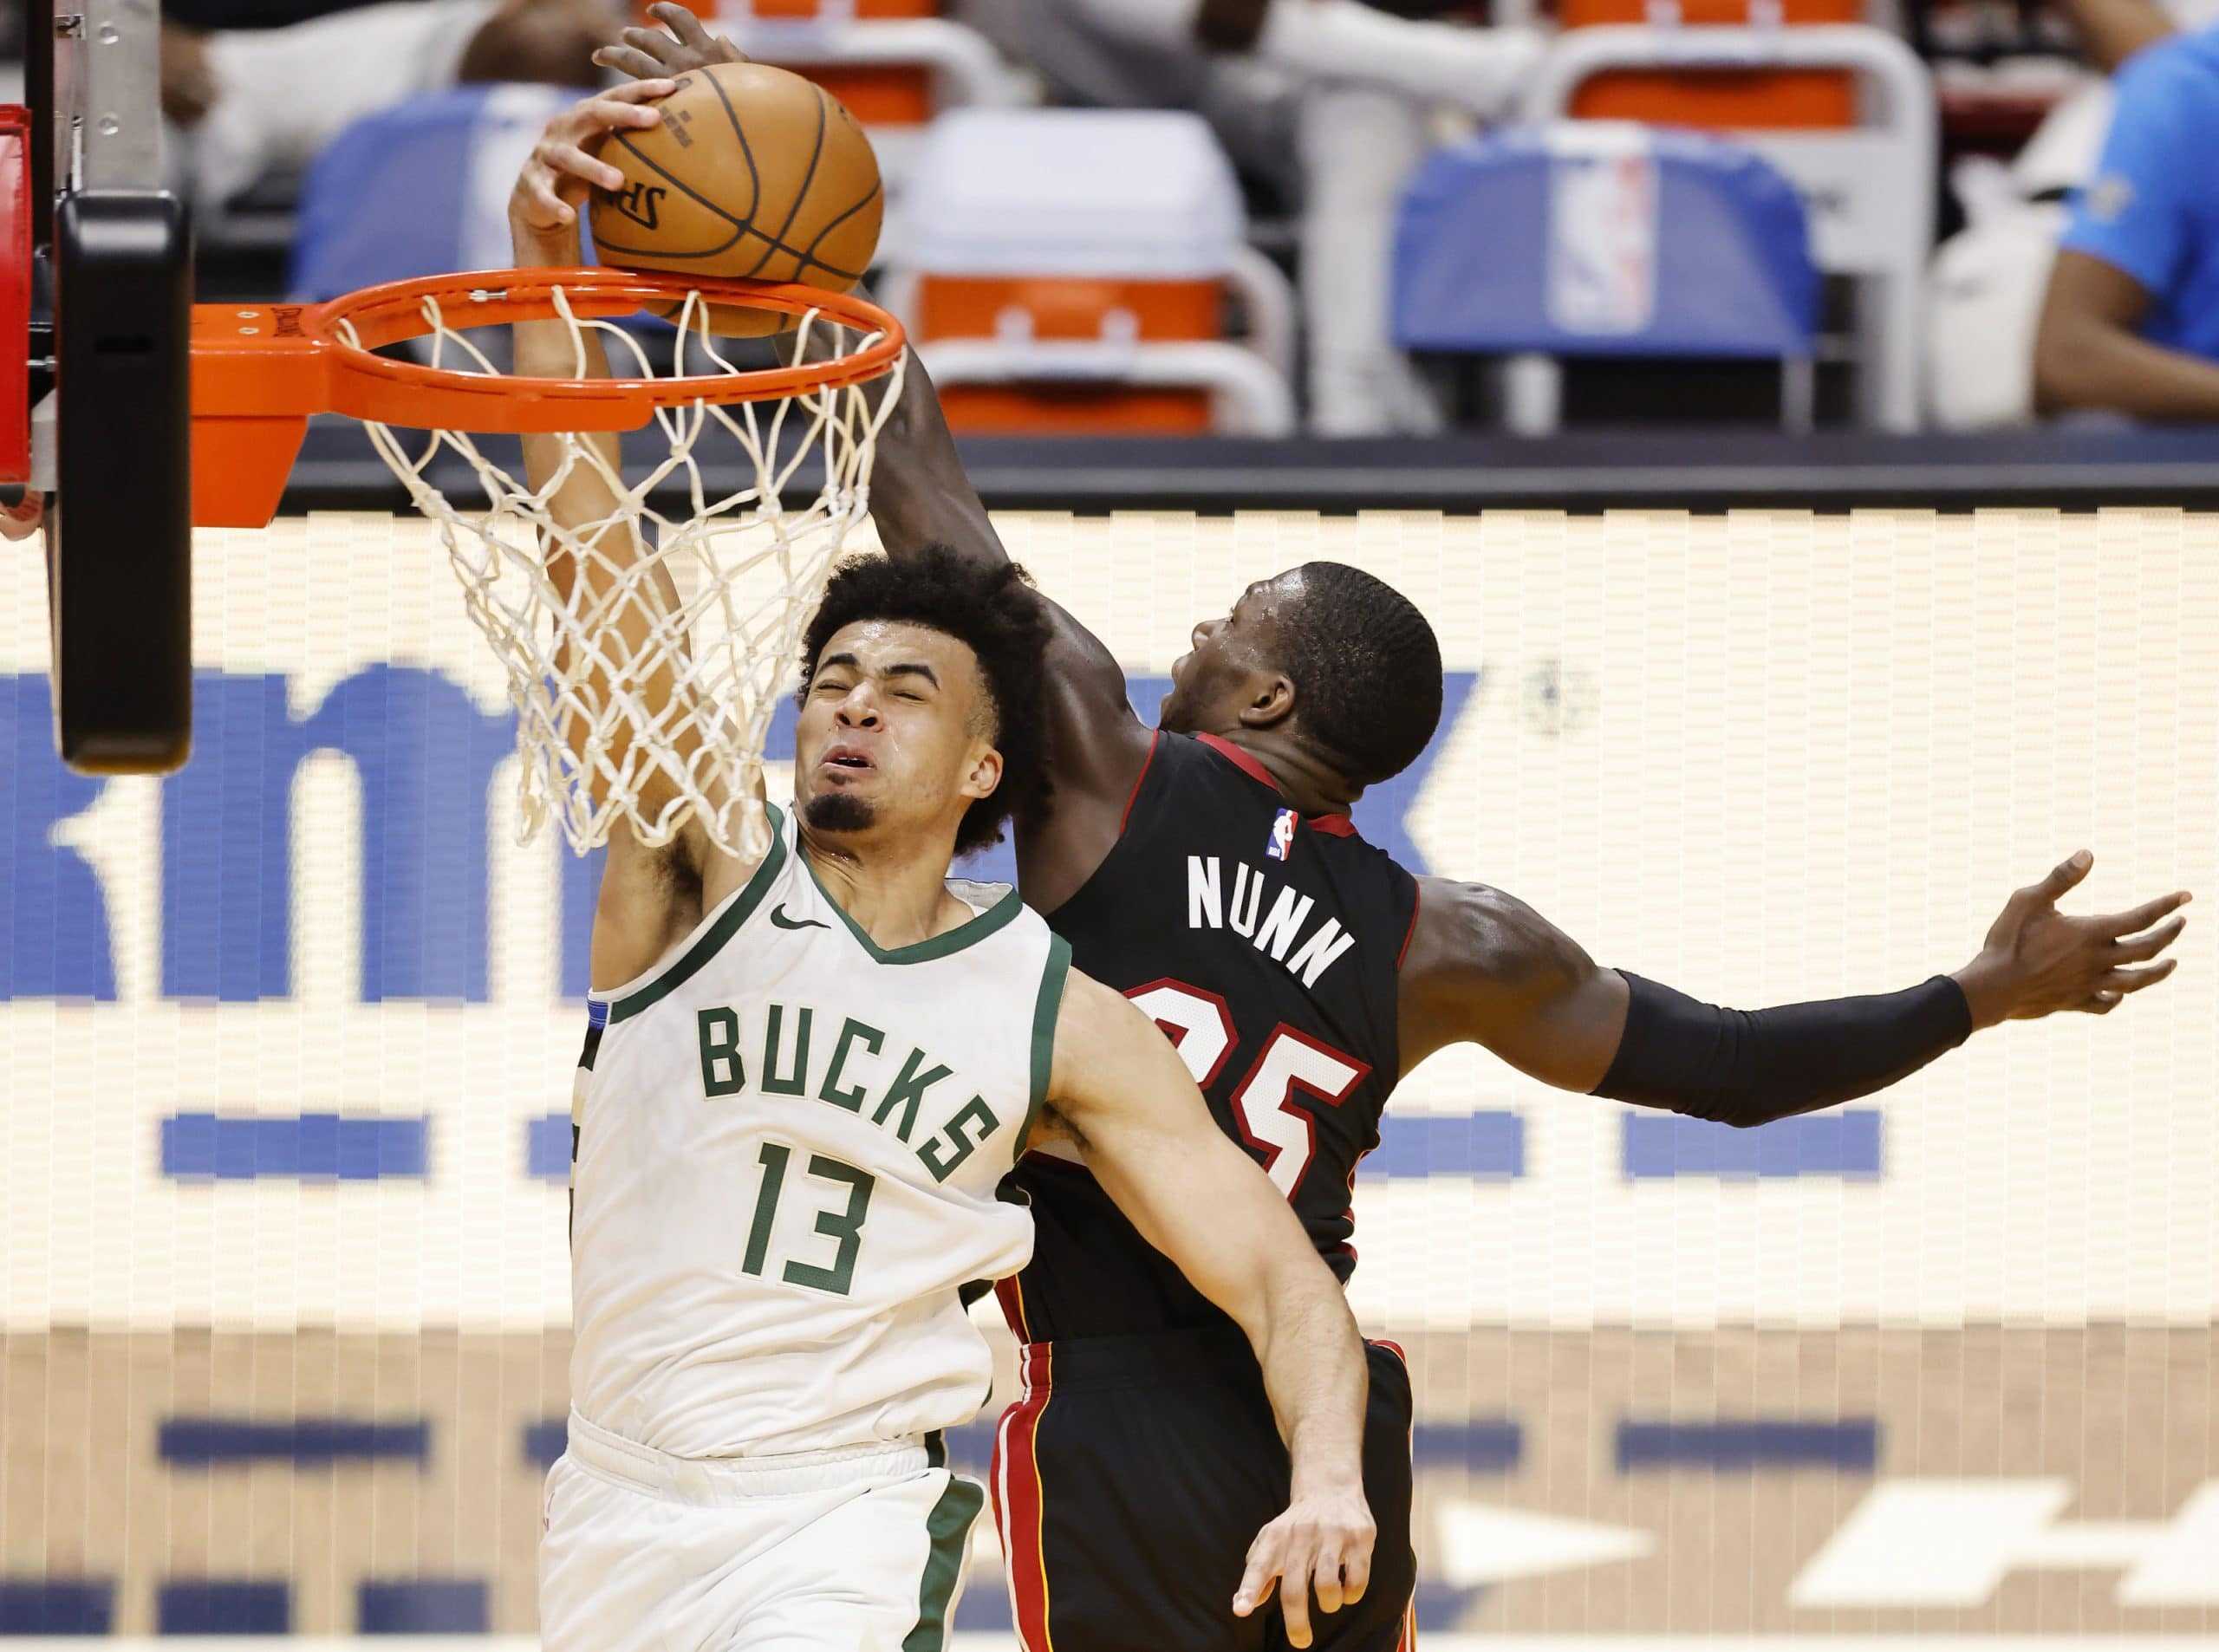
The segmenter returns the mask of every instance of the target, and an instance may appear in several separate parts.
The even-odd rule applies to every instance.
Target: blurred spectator
[[[2079,88],[2060,100],[2013,164],[2013,172],[2022,188],[2031,193],[2079,188],[2093,176],[2109,122],[2112,100],[2112,77],[2136,53],[2182,30],[2196,30],[2219,22],[2219,0],[2064,0],[2063,7],[2080,40],[2082,54],[2092,70]]]
[[[620,16],[615,0],[387,0],[280,28],[205,33],[165,23],[161,69],[164,113],[185,138],[177,148],[187,190],[198,204],[219,207],[269,172],[298,171],[338,132],[360,117],[413,95],[463,82],[524,80],[586,85],[596,79],[589,58]]]
[[[2046,412],[2103,408],[2146,419],[2219,420],[2219,192],[2210,185],[2210,156],[2219,153],[2219,27],[2159,40],[2134,54],[2118,75],[2113,116],[2096,175],[2077,198],[2049,283],[2036,339],[2034,372],[2037,404]]]
[[[2060,240],[2072,216],[2067,203],[2093,179],[2113,113],[2112,73],[2136,53],[2183,29],[2219,22],[2219,0],[2062,0],[2092,71],[2055,104],[2034,134],[2008,165],[1978,154],[1959,159],[1950,179],[1968,225],[1939,250],[1929,285],[1925,376],[1929,409],[1942,428],[1971,429],[2026,423],[2036,413],[2034,361],[2037,329]]]
[[[1311,430],[1330,436],[1435,432],[1443,421],[1433,394],[1391,341],[1388,297],[1393,223],[1402,187],[1426,149],[1435,111],[1489,120],[1504,114],[1541,50],[1531,31],[1487,29],[1440,19],[1460,7],[1436,0],[1398,0],[1381,8],[1350,0],[977,0],[974,18],[1035,68],[1064,99],[1110,107],[1181,107],[1205,116],[1242,170],[1275,182],[1302,205],[1300,277],[1308,350],[1308,411]]]

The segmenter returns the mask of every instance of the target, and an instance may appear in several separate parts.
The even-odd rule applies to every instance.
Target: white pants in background
[[[550,1470],[544,1495],[540,1563],[541,1636],[544,1652],[941,1652],[968,1562],[972,1525],[984,1502],[984,1488],[936,1465],[923,1442],[723,1461],[674,1458],[611,1434],[571,1414],[568,1449]]]
[[[1236,55],[1206,52],[1192,38],[1197,0],[966,0],[963,15],[1041,73],[1063,100],[1110,107],[1188,108],[1207,119],[1238,166],[1272,180],[1301,204],[1301,302],[1308,341],[1309,426],[1315,434],[1350,436],[1435,433],[1443,416],[1429,388],[1394,344],[1389,302],[1392,236],[1402,189],[1432,141],[1428,121],[1437,109],[1487,120],[1504,114],[1541,55],[1542,39],[1532,30],[1404,20],[1347,0],[1275,0],[1255,51]]]
[[[1309,429],[1325,437],[1436,433],[1446,423],[1432,389],[1393,341],[1391,309],[1392,250],[1401,191],[1430,146],[1423,107],[1396,92],[1370,84],[1319,83],[1300,93],[1297,143],[1305,180],[1301,229],[1301,306],[1308,341]]]

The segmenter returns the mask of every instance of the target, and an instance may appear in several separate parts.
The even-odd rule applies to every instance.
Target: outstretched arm
[[[1255,1539],[1233,1610],[1244,1616],[1267,1599],[1277,1577],[1290,1642],[1308,1646],[1310,1588],[1324,1612],[1359,1599],[1366,1588],[1375,1529],[1362,1493],[1361,1442],[1367,1377],[1362,1344],[1342,1292],[1287,1205],[1259,1168],[1215,1126],[1193,1080],[1162,1034],[1123,997],[1076,971],[1068,977],[1057,1029],[1047,1111],[1035,1132],[1071,1138],[1101,1184],[1147,1239],[1173,1260],[1199,1290],[1240,1324],[1253,1346],[1292,1465],[1290,1506]]]
[[[1479,1042],[1521,1071],[1554,1085],[1747,1128],[1848,1101],[1900,1081],[1986,1026],[2073,1010],[2102,1014],[2172,972],[2174,959],[2151,963],[2183,930],[2185,891],[2160,897],[2126,911],[2082,919],[2058,913],[2054,903],[2086,876],[2093,859],[2084,850],[2010,899],[1971,964],[1897,993],[1793,1005],[1750,1012],[1714,1007],[1633,974],[1598,967],[1578,945],[1521,902],[1495,889],[1433,878],[1422,881],[1420,923],[1402,972],[1402,1044],[1404,1071],[1448,1043]]]
[[[595,621],[579,695],[589,705],[606,706],[619,693],[634,697],[673,747],[673,760],[687,768],[701,737],[693,718],[668,714],[677,695],[683,646],[662,634],[681,604],[669,570],[650,558],[636,522],[619,508],[620,444],[615,433],[595,433],[576,439],[543,433],[522,438],[527,480],[560,533],[544,536],[547,573],[563,602]],[[644,848],[621,819],[612,830],[594,927],[590,975],[595,987],[618,985],[643,972],[713,903],[752,868],[714,849],[698,820],[690,819],[662,850]],[[520,172],[511,199],[511,245],[517,267],[573,267],[582,262],[577,213],[591,186],[623,181],[596,153],[611,131],[653,127],[662,118],[652,103],[675,88],[667,80],[651,79],[583,100],[552,120]],[[610,372],[598,331],[552,319],[515,325],[515,373],[525,377],[607,377]],[[597,797],[627,762],[636,732],[632,718],[619,718],[597,761],[587,719],[572,714],[565,733]],[[639,813],[654,821],[677,800],[669,770],[658,763],[647,767],[639,784]],[[566,637],[556,666],[567,680],[576,670]],[[657,653],[660,662],[634,680],[631,662]]]
[[[1053,796],[1047,816],[1018,844],[1026,899],[1040,910],[1051,911],[1083,883],[1115,843],[1127,801],[1148,760],[1151,739],[1127,700],[1123,671],[1107,647],[1061,606],[1044,596],[1051,621],[1048,683]],[[869,511],[886,552],[897,560],[930,545],[948,544],[967,557],[1001,563],[1009,558],[983,503],[965,471],[930,376],[913,350],[907,363],[901,396],[877,436]],[[648,9],[662,27],[628,26],[619,43],[595,53],[597,64],[638,77],[671,77],[714,63],[747,61],[728,40],[710,35],[690,9],[667,0]]]
[[[872,478],[870,511],[886,552],[898,558],[935,543],[952,546],[966,557],[997,563],[1010,560],[986,509],[965,473],[933,384],[912,350],[906,365],[903,393],[879,433]],[[711,35],[688,7],[666,0],[647,9],[662,27],[629,26],[621,30],[621,42],[595,51],[595,63],[643,81],[675,76],[717,63],[748,62],[746,55],[726,37]],[[812,353],[830,348],[820,341],[812,344]]]

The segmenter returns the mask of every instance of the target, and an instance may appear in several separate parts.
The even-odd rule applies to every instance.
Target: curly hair
[[[978,661],[986,690],[991,725],[983,731],[1003,758],[1003,774],[995,792],[971,803],[959,827],[954,850],[963,855],[1002,841],[1005,825],[1014,820],[1021,829],[1038,817],[1049,798],[1044,662],[1050,639],[1048,618],[1025,569],[1013,563],[986,563],[966,559],[949,545],[933,543],[897,561],[868,553],[849,556],[837,566],[804,635],[798,700],[805,701],[817,662],[830,638],[848,625],[871,621],[914,624],[941,633],[969,647]]]

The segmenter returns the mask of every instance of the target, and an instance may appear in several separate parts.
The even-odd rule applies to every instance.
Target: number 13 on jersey
[[[1230,1097],[1233,1115],[1247,1143],[1261,1154],[1264,1168],[1283,1195],[1292,1200],[1315,1154],[1315,1112],[1318,1105],[1339,1106],[1370,1072],[1369,1066],[1281,1022],[1272,1031]],[[1220,996],[1168,978],[1129,991],[1127,998],[1156,1023],[1174,1044],[1200,1088],[1207,1091],[1221,1074],[1239,1042],[1228,1008]]]

